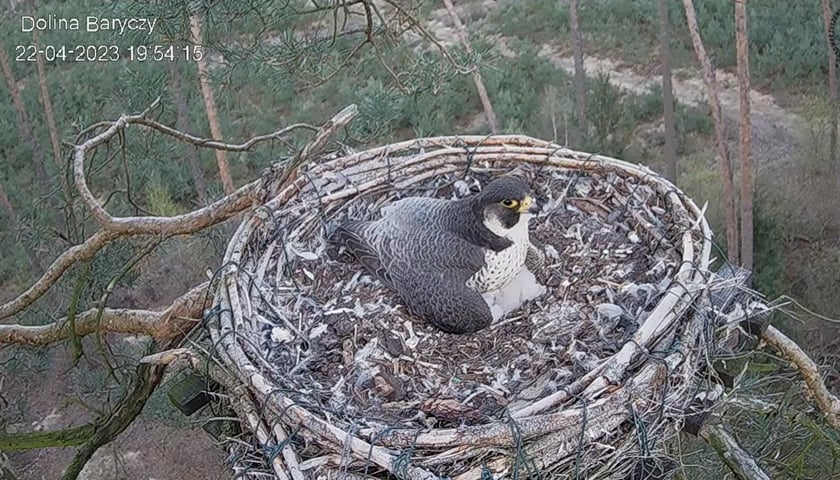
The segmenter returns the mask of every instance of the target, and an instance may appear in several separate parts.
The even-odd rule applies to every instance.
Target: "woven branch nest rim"
[[[702,308],[689,308],[703,301],[700,294],[710,283],[711,231],[700,208],[671,183],[646,167],[612,158],[575,151],[549,142],[518,135],[499,136],[448,136],[416,139],[354,153],[326,155],[280,189],[242,221],[228,244],[214,302],[219,321],[211,323],[210,331],[220,361],[231,369],[253,398],[244,400],[238,411],[262,444],[282,444],[281,454],[271,461],[277,478],[298,478],[304,463],[288,440],[292,431],[302,432],[306,440],[323,442],[399,477],[415,479],[438,478],[428,457],[439,462],[455,458],[483,457],[483,465],[463,473],[456,478],[481,478],[485,468],[494,473],[508,473],[517,463],[510,455],[492,455],[492,448],[512,448],[525,441],[534,443],[536,452],[551,446],[554,451],[540,459],[542,469],[564,462],[575,452],[571,440],[595,440],[603,436],[603,429],[617,429],[630,415],[623,405],[628,402],[644,410],[653,392],[658,392],[671,374],[681,369],[688,383],[701,354],[691,351],[702,327]],[[261,373],[263,367],[249,355],[249,325],[254,325],[242,300],[239,269],[250,237],[273,218],[272,214],[298,195],[317,188],[321,204],[340,204],[361,193],[377,189],[404,188],[433,177],[458,172],[479,165],[511,167],[523,163],[548,168],[615,173],[648,185],[669,202],[669,212],[684,229],[677,237],[683,259],[671,286],[630,341],[606,361],[565,388],[536,401],[524,409],[509,413],[518,435],[507,421],[468,427],[414,431],[370,431],[348,432],[296,404]],[[634,364],[657,344],[671,347],[678,342],[688,346],[655,362],[648,360],[638,366]],[[406,459],[393,451],[407,449],[414,452],[428,450],[427,459]],[[586,398],[583,407],[563,408],[563,404],[577,398]],[[586,426],[586,416],[601,411],[604,417]],[[316,218],[303,231],[319,228]],[[340,173],[342,182],[326,179]],[[627,376],[632,364],[633,375]]]

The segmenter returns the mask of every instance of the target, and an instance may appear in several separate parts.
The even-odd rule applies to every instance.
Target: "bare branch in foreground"
[[[197,320],[201,318],[203,310],[209,305],[206,292],[210,282],[205,282],[189,291],[177,299],[166,309],[158,311],[112,308],[106,308],[101,310],[94,308],[77,314],[75,321],[75,335],[80,337],[96,333],[116,333],[146,335],[158,340],[165,340],[178,334],[182,334],[189,330]],[[21,344],[34,346],[54,343],[72,336],[69,322],[65,318],[56,322],[40,326],[27,326],[16,324],[0,325],[0,344]]]
[[[817,406],[824,415],[828,423],[834,428],[840,430],[840,400],[828,390],[816,364],[796,343],[773,326],[769,326],[762,336],[763,340],[778,350],[794,364],[801,374],[807,387]]]
[[[244,151],[262,142],[274,140],[300,128],[313,128],[308,125],[296,124],[266,135],[257,136],[241,144],[230,144],[200,138],[168,127],[146,118],[147,114],[159,104],[157,99],[149,108],[139,114],[120,116],[115,122],[101,122],[87,130],[100,129],[104,130],[81,144],[73,146],[74,183],[84,203],[91,212],[101,228],[82,243],[66,250],[55,259],[39,279],[18,296],[0,306],[0,319],[15,315],[32,304],[47,292],[69,268],[79,262],[89,260],[106,245],[119,238],[149,235],[165,237],[194,233],[225,221],[259,202],[266,187],[277,187],[277,177],[269,180],[270,185],[266,185],[266,179],[259,179],[247,184],[208,206],[175,217],[144,216],[112,217],[88,188],[84,166],[87,153],[108,141],[131,124],[142,125],[178,139],[202,147],[235,151]],[[309,142],[291,165],[278,167],[286,171],[280,176],[281,184],[291,178],[292,170],[318,153],[326,142],[328,136],[347,125],[357,113],[354,105],[340,112],[318,130],[313,141]]]
[[[770,480],[770,478],[761,468],[753,457],[741,447],[733,435],[720,425],[715,425],[705,424],[700,431],[700,436],[710,444],[718,454],[723,461],[735,475],[739,480]]]

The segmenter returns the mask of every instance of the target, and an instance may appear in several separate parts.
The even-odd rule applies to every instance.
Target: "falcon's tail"
[[[375,250],[367,241],[361,233],[370,222],[364,221],[347,221],[334,228],[327,236],[327,241],[331,244],[338,247],[345,247],[362,265],[366,270],[389,288],[393,288],[392,282],[386,270],[380,261],[379,256]]]

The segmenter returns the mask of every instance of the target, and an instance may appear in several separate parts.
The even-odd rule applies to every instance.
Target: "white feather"
[[[483,293],[482,296],[490,308],[493,316],[493,322],[520,308],[526,302],[534,299],[545,293],[546,289],[543,285],[539,284],[535,276],[530,271],[523,267],[517,275],[510,281],[499,289]]]
[[[526,259],[529,242],[528,231],[528,224],[531,214],[522,214],[519,221],[512,228],[505,228],[496,216],[486,216],[484,222],[488,229],[495,234],[510,240],[514,244],[498,253],[488,249],[485,253],[485,267],[474,275],[466,284],[471,288],[484,292],[501,288],[513,279],[522,269]]]

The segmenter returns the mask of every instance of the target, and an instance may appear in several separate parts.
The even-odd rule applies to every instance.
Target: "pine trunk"
[[[672,88],[670,42],[670,38],[667,0],[659,0],[660,41],[662,87],[664,132],[665,138],[665,170],[666,176],[671,182],[676,183],[677,173],[677,151],[675,121],[674,100]]]
[[[578,0],[571,0],[570,5],[570,25],[574,63],[574,84],[576,103],[576,111],[578,119],[578,135],[577,142],[581,142],[586,138],[588,130],[588,123],[586,115],[586,98],[585,75],[583,53],[583,42],[579,24],[579,4]]]
[[[66,211],[71,218],[70,223],[72,225],[73,211],[71,206],[73,201],[73,193],[67,173],[67,169],[68,165],[62,161],[61,155],[59,135],[56,123],[50,95],[47,84],[47,79],[45,63],[43,56],[39,55],[36,58],[36,66],[41,102],[44,109],[44,113],[48,128],[52,150],[53,157],[63,191]],[[33,29],[32,34],[34,44],[39,48],[39,37],[37,29]],[[68,230],[64,231],[69,239],[71,226],[68,226]]]
[[[37,54],[36,59],[36,64],[40,94],[41,101],[43,106],[48,127],[54,160],[60,171],[63,170],[61,158],[59,136],[55,120],[52,104],[47,85],[45,62],[43,56]],[[38,30],[33,28],[32,35],[34,44],[39,47]]]
[[[746,10],[747,0],[736,0],[735,6],[737,71],[738,77],[740,125],[739,131],[740,139],[739,155],[740,159],[740,203],[741,209],[740,216],[741,228],[740,232],[741,262],[744,269],[753,270],[753,237],[752,190],[751,133],[749,52]]]
[[[4,49],[0,47],[0,64],[13,104],[19,115],[19,131],[22,139],[28,143],[31,151],[33,167],[42,191],[48,202],[53,208],[58,231],[65,232],[66,227],[61,207],[51,193],[52,187],[46,167],[43,152],[36,139],[27,114],[26,108],[21,96],[7,55]]]
[[[215,140],[219,141],[223,141],[214,95],[209,79],[209,68],[206,56],[202,56],[197,61],[198,75],[211,133],[211,137]],[[225,194],[231,194],[234,190],[234,186],[225,152],[224,150],[214,149],[215,154],[219,171]],[[202,45],[202,30],[201,21],[197,15],[190,16],[191,30],[191,41],[196,45]]]
[[[833,44],[833,38],[831,21],[832,15],[830,4],[830,0],[822,0],[822,8],[824,19],[824,25],[826,32],[826,36],[828,59],[828,85],[830,105],[830,160],[833,164],[837,159],[838,114],[838,98],[837,67],[837,54],[836,50],[837,46]]]
[[[494,110],[478,67],[479,66],[475,66],[473,72],[473,78],[491,133],[495,134],[498,133],[496,118]],[[451,0],[442,0],[449,15],[461,37],[461,41],[465,49],[468,53],[472,53],[472,49],[469,41],[468,34],[465,27],[458,16],[454,6]]]
[[[727,145],[721,108],[718,97],[714,71],[704,47],[697,22],[692,0],[683,0],[688,27],[696,57],[702,69],[703,79],[706,86],[713,118],[720,170],[723,185],[726,217],[726,233],[728,262],[739,264],[738,225],[733,174]]]
[[[179,65],[174,62],[169,62],[169,68],[172,92],[177,106],[177,116],[176,123],[179,130],[183,132],[189,132],[190,130],[188,101],[183,88],[181,75],[179,69]],[[186,155],[189,163],[198,200],[202,206],[208,205],[207,188],[203,173],[200,164],[196,147],[194,145],[185,143]]]

